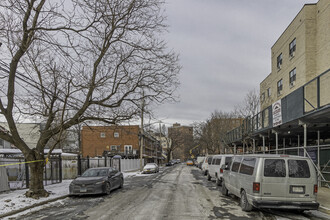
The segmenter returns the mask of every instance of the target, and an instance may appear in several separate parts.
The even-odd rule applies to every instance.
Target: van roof
[[[295,158],[308,159],[308,157],[306,157],[294,155],[277,154],[247,154],[243,155],[233,155],[235,156],[244,157],[248,157],[265,158]]]
[[[220,154],[216,155],[213,155],[213,157],[227,156],[235,156],[232,154]]]

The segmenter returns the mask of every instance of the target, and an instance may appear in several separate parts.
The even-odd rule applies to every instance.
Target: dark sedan
[[[123,187],[124,181],[122,173],[115,169],[110,167],[101,167],[97,168],[91,168],[85,171],[82,176],[77,178],[70,183],[69,189],[70,195],[96,194],[110,194],[111,190]]]

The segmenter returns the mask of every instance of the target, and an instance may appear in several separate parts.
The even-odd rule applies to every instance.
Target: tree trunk
[[[29,190],[24,194],[28,197],[31,197],[37,199],[41,197],[48,197],[49,193],[44,189],[43,180],[43,175],[45,163],[44,161],[44,157],[43,153],[38,153],[38,152],[34,150],[29,154],[28,158],[28,161],[39,161],[40,162],[37,162],[29,163],[30,171],[30,179]],[[41,161],[38,160],[43,160]]]

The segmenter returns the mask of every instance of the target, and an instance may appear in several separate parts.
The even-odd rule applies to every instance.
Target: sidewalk
[[[318,189],[317,200],[320,204],[319,210],[328,214],[330,214],[330,189],[326,187],[321,187]]]

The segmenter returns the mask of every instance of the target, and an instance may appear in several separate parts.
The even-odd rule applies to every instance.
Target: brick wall
[[[100,156],[104,153],[102,152],[111,150],[111,146],[114,145],[119,146],[117,150],[124,153],[124,145],[131,145],[133,150],[139,150],[139,125],[133,125],[131,126],[83,126],[81,134],[82,143],[81,141],[82,149],[82,153],[83,157],[89,156],[91,157]]]

